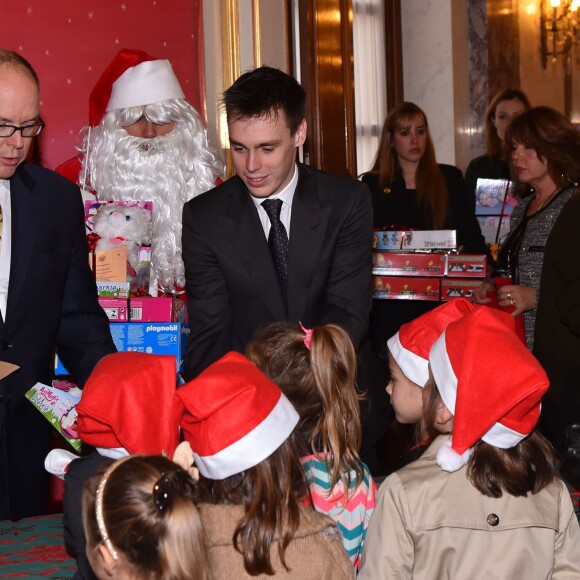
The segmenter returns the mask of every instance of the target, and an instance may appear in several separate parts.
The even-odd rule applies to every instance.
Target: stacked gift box
[[[393,299],[445,301],[460,297],[470,298],[475,288],[481,284],[481,278],[486,277],[486,257],[482,255],[470,255],[457,253],[456,230],[388,230],[375,232],[373,239],[373,299]]]
[[[178,371],[182,370],[186,338],[189,332],[186,302],[175,295],[157,295],[157,289],[150,276],[150,225],[153,208],[151,202],[99,202],[93,200],[85,202],[85,221],[89,251],[89,262],[95,276],[100,305],[109,319],[112,338],[118,351],[131,351],[175,356]],[[69,374],[57,355],[55,365],[55,374],[59,376]],[[130,225],[125,234],[125,221]],[[114,220],[122,222],[118,228]]]

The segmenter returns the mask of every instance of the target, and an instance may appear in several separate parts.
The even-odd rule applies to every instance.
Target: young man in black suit
[[[223,95],[226,110],[233,163],[237,174],[219,186],[185,204],[183,216],[183,254],[191,331],[185,361],[187,378],[191,379],[229,350],[243,351],[258,328],[274,321],[302,322],[307,327],[328,323],[337,323],[349,332],[364,361],[371,356],[366,340],[371,299],[372,237],[372,211],[370,193],[365,184],[351,179],[329,175],[296,161],[296,151],[306,140],[305,91],[295,79],[279,70],[267,66],[243,74]],[[371,399],[377,399],[373,412],[388,414],[388,401],[384,388],[386,381],[379,386],[375,380]],[[363,375],[370,372],[370,363],[361,365]],[[368,390],[370,381],[358,380]]]
[[[16,53],[0,49],[0,202],[3,218],[0,259],[0,360],[18,365],[19,369],[0,381],[0,519],[13,519],[45,513],[48,499],[48,474],[44,469],[44,459],[49,449],[53,427],[25,398],[24,393],[37,382],[49,383],[56,345],[64,363],[82,386],[100,357],[115,351],[106,316],[98,304],[95,284],[88,265],[83,209],[79,188],[47,169],[25,162],[33,138],[44,128],[39,115],[39,88],[38,77],[28,62]]]

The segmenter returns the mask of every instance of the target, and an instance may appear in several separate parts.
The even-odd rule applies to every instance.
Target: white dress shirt
[[[286,187],[280,192],[267,198],[263,198],[251,197],[257,209],[259,217],[267,240],[270,231],[271,223],[267,213],[261,205],[266,199],[279,199],[283,202],[280,215],[280,219],[286,230],[289,240],[290,238],[290,230],[291,212],[293,199],[298,180],[298,170],[295,163],[293,177]]]
[[[0,179],[0,204],[2,207],[3,220],[2,239],[2,245],[0,253],[0,311],[4,320],[6,319],[6,310],[10,272],[11,254],[11,210],[10,183],[8,180]]]

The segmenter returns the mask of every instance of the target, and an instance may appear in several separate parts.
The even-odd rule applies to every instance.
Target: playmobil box
[[[448,250],[456,248],[456,230],[396,230],[391,231],[375,231],[373,237],[373,249],[380,250]]]
[[[373,276],[373,298],[378,299],[396,299],[417,300],[440,301],[440,278],[430,277],[382,276]]]
[[[54,380],[51,386],[46,385],[39,382],[26,392],[25,396],[69,443],[76,450],[80,450],[81,442],[77,430],[77,416],[76,407],[81,397],[82,391],[72,383],[68,381]]]
[[[471,298],[475,289],[476,288],[481,285],[482,281],[478,279],[460,279],[449,278],[441,280],[441,300],[447,301],[462,297],[467,299]]]
[[[481,278],[486,277],[487,267],[486,255],[451,254],[448,254],[446,258],[447,264],[446,275],[449,276],[472,278],[472,277]]]
[[[391,252],[375,251],[373,254],[373,274],[378,275],[430,276],[443,276],[445,273],[446,259],[446,254],[432,253],[411,253]]]
[[[175,356],[178,372],[182,370],[185,351],[186,339],[189,333],[189,326],[181,323],[137,322],[111,322],[110,326],[112,338],[118,351],[123,352],[132,351]],[[68,375],[69,373],[57,355],[55,366],[55,375]]]
[[[513,209],[519,201],[519,198],[515,195],[513,183],[505,179],[494,179],[478,178],[476,184],[475,199],[476,197],[476,215],[511,215]]]
[[[165,296],[161,297],[156,297],[132,298],[128,299],[99,297],[99,303],[107,315],[110,321],[121,322],[176,322],[187,323],[187,311],[186,302],[173,296]]]

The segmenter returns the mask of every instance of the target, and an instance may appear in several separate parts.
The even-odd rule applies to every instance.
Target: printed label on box
[[[373,237],[373,249],[380,250],[447,250],[456,248],[456,230],[406,230],[404,231],[375,231]]]
[[[449,279],[443,279],[441,285],[441,301],[448,301],[453,299],[462,297],[468,299],[472,297],[475,289],[481,285],[481,280],[457,279],[447,278]]]
[[[432,278],[385,276],[373,276],[373,298],[378,299],[396,299],[437,301],[440,299],[440,278]]]

